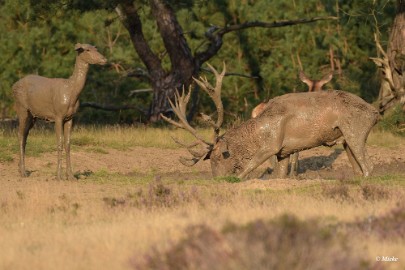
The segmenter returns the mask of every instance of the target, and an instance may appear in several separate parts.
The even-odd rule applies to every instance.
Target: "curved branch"
[[[230,32],[242,30],[249,28],[257,27],[266,28],[272,28],[289,26],[293,25],[310,23],[318,21],[327,20],[337,20],[340,18],[333,16],[326,16],[322,17],[317,17],[300,19],[292,20],[285,20],[270,22],[263,22],[257,21],[247,22],[240,24],[232,25],[221,28],[217,26],[213,26],[209,28],[205,34],[208,39],[209,39],[210,43],[208,47],[204,52],[198,53],[195,56],[196,61],[201,64],[205,62],[215,55],[222,46],[223,42],[223,36]]]
[[[91,108],[103,110],[107,111],[111,111],[130,110],[137,110],[145,114],[146,114],[146,110],[140,108],[136,106],[128,105],[117,106],[115,105],[103,105],[93,102],[82,102],[84,103],[80,103],[80,108],[90,107]]]

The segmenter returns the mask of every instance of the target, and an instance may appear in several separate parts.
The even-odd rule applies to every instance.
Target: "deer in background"
[[[321,88],[333,78],[333,72],[334,71],[330,72],[321,78],[321,80],[313,80],[307,77],[303,71],[300,71],[299,76],[300,80],[306,84],[307,84],[308,88],[308,92],[322,91],[323,89]]]
[[[305,83],[308,87],[308,92],[323,91],[322,87],[332,79],[333,75],[333,71],[323,76],[321,80],[313,80],[308,77],[303,71],[299,71],[299,76],[300,80]],[[298,172],[298,166],[299,152],[295,152],[297,153],[292,154],[290,160],[290,169],[289,176],[297,176]],[[251,113],[251,118],[255,118],[265,110],[267,102],[262,102],[253,109]],[[277,165],[278,161],[276,156],[271,158],[271,163],[274,171],[275,170],[277,174],[279,174]]]
[[[365,177],[371,174],[372,166],[366,155],[365,143],[372,127],[376,124],[378,117],[378,111],[372,106],[359,97],[350,93],[336,90],[312,92],[294,93],[283,95],[270,100],[261,114],[244,122],[220,135],[224,112],[221,97],[222,80],[226,69],[224,63],[224,70],[219,74],[212,66],[209,66],[216,78],[216,83],[213,87],[206,78],[194,79],[197,84],[212,98],[217,109],[217,120],[203,114],[202,120],[214,128],[214,141],[209,141],[202,137],[188,122],[186,116],[186,109],[190,96],[191,88],[186,95],[184,88],[182,94],[177,93],[174,102],[170,101],[172,107],[179,120],[178,121],[162,116],[165,120],[179,128],[187,130],[196,138],[195,142],[188,144],[175,140],[179,144],[187,148],[192,157],[179,160],[185,165],[191,166],[202,160],[210,159],[213,176],[237,176],[241,178],[247,178],[252,171],[271,157],[276,155],[280,161],[279,166],[280,176],[287,176],[289,156],[293,153],[322,145],[331,146],[335,144],[337,140],[344,139],[343,145],[355,173],[362,173]]]
[[[107,63],[107,59],[97,51],[96,47],[91,45],[77,43],[74,48],[77,53],[73,74],[68,79],[58,78],[48,78],[36,75],[29,75],[16,82],[12,87],[15,100],[15,107],[19,121],[18,136],[20,152],[19,170],[21,177],[27,177],[28,175],[25,169],[25,151],[27,139],[30,130],[33,126],[37,118],[55,122],[55,127],[57,142],[57,179],[61,180],[62,160],[62,149],[64,144],[66,155],[66,175],[68,179],[75,179],[71,168],[70,149],[70,138],[72,126],[72,120],[79,107],[79,96],[84,87],[88,70],[90,64],[94,64],[103,65]]]

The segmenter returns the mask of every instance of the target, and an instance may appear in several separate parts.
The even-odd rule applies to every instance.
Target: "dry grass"
[[[258,188],[259,180],[234,184],[223,182],[179,183],[175,181],[164,182],[160,181],[147,183],[117,184],[107,181],[101,184],[90,181],[66,182],[46,181],[28,179],[23,181],[8,181],[2,184],[0,195],[0,234],[3,238],[0,242],[0,269],[131,269],[139,264],[134,265],[134,260],[138,262],[153,250],[158,253],[173,249],[180,240],[188,236],[187,229],[191,226],[207,226],[211,230],[220,232],[231,224],[237,227],[261,220],[266,224],[288,213],[299,223],[309,224],[313,221],[317,223],[316,228],[327,228],[364,220],[371,216],[376,217],[383,216],[390,212],[403,197],[405,192],[397,186],[383,186],[385,196],[375,200],[365,199],[360,185],[346,184],[350,195],[341,197],[329,196],[324,190],[343,183],[331,181],[326,184],[321,181],[313,181],[276,180],[274,185],[270,182],[264,187]],[[361,257],[356,259],[356,263],[362,260],[373,266],[375,253],[381,242],[371,234],[366,243],[358,244],[355,237],[350,241],[351,252]],[[398,248],[398,241],[403,243],[405,239],[385,239],[384,243],[392,253],[387,255],[401,257]],[[337,238],[327,242],[327,246],[331,246],[339,250],[341,238]],[[312,249],[313,256],[324,255],[322,249]],[[306,243],[300,243],[300,248],[304,248]],[[291,181],[296,182],[292,189]],[[305,233],[312,234],[314,230]]]
[[[92,151],[96,152],[103,153],[105,147],[124,151],[135,146],[163,148],[168,149],[175,149],[180,147],[170,137],[175,137],[182,141],[193,141],[192,135],[179,129],[163,128],[148,128],[144,126],[136,127],[138,126],[79,126],[74,128],[71,141],[73,150],[85,146],[92,147]],[[55,151],[56,147],[56,140],[53,123],[43,123],[39,122],[43,125],[36,126],[31,130],[28,138],[27,149],[27,156],[36,156],[48,152]],[[13,161],[13,153],[18,153],[18,146],[17,133],[16,129],[7,129],[0,132],[0,162],[8,162]],[[207,129],[199,129],[200,133],[207,138],[212,138],[211,130]]]
[[[192,141],[193,137],[189,133],[179,129],[163,128],[150,128],[143,126],[130,126],[126,127],[122,126],[109,126],[105,127],[93,126],[79,126],[74,128],[72,135],[72,143],[73,147],[91,146],[95,152],[103,152],[103,147],[113,148],[119,150],[125,150],[131,147],[137,146],[148,147],[155,147],[169,149],[174,149],[180,147],[170,137],[175,137],[183,141]],[[53,124],[48,124],[33,128],[29,136],[27,150],[27,156],[37,156],[45,152],[55,151],[56,147],[55,135],[53,129]],[[0,161],[12,161],[12,153],[18,152],[18,146],[16,130],[4,130],[0,135]],[[368,139],[368,145],[394,148],[399,145],[405,145],[405,138],[388,132],[380,131],[376,129],[370,135]],[[207,128],[198,130],[208,141],[212,136],[212,130]]]
[[[190,180],[162,179],[153,174],[146,178],[136,173],[132,174],[112,173],[107,170],[91,173],[77,182],[49,180],[41,175],[23,179],[16,177],[2,178],[0,192],[0,269],[149,269],[154,267],[153,262],[160,262],[159,269],[181,269],[181,265],[198,265],[193,269],[203,269],[204,264],[196,264],[200,261],[213,263],[229,269],[243,269],[247,266],[265,270],[269,257],[276,269],[303,269],[308,266],[314,269],[341,267],[348,269],[372,268],[383,269],[405,269],[403,226],[397,225],[405,222],[402,218],[403,212],[395,212],[402,204],[405,193],[404,176],[388,176],[366,180],[275,180],[267,181],[253,180],[241,182],[195,178]],[[169,137],[173,135],[185,139],[191,139],[185,132],[166,129],[146,129],[130,127],[102,128],[79,128],[73,132],[73,142],[77,149],[84,146],[92,152],[101,155],[111,148],[123,152],[128,148],[136,146],[173,149],[177,147]],[[48,130],[35,130],[27,147],[46,150],[54,145],[53,132]],[[403,139],[380,133],[373,132],[368,143],[393,147],[395,138],[402,145]],[[0,143],[1,148],[13,153],[17,142],[7,142],[15,135],[3,134]],[[394,263],[376,263],[375,256],[396,256],[401,261]],[[291,259],[309,250],[308,242],[311,249],[304,261],[298,262]],[[170,262],[166,260],[171,254],[182,257]],[[369,230],[369,219],[374,222],[376,230]],[[225,256],[219,257],[209,252],[210,248]],[[215,269],[210,263],[205,268]],[[254,264],[258,257],[262,263]],[[209,137],[210,131],[202,130]],[[48,170],[54,170],[53,164]],[[395,237],[383,237],[387,234]]]

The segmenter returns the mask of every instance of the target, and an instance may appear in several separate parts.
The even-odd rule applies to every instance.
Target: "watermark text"
[[[398,262],[399,260],[399,258],[394,256],[376,256],[376,261],[387,262]]]

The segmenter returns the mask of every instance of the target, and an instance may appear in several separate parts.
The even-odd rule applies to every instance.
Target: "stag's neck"
[[[69,83],[72,88],[72,92],[73,98],[77,100],[84,86],[86,79],[87,73],[90,65],[78,57],[76,57],[75,67],[73,73],[69,79],[68,78]]]

